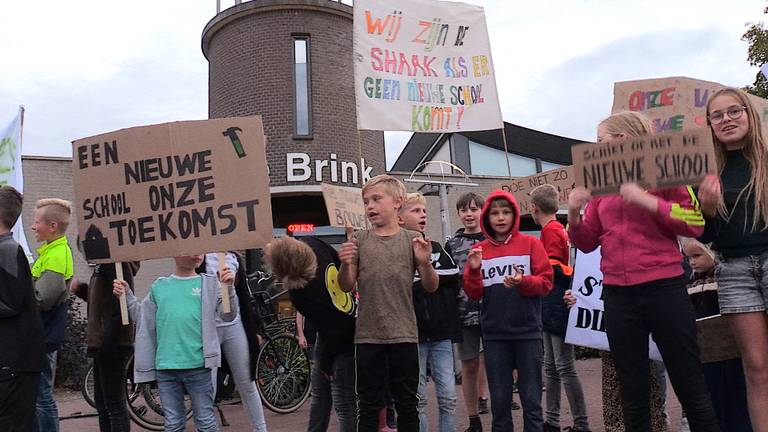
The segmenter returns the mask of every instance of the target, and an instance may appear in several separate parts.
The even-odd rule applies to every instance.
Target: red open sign
[[[315,224],[291,224],[287,226],[287,231],[294,233],[299,232],[313,232],[315,228]]]

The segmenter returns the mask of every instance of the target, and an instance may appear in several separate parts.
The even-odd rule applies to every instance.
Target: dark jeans
[[[523,411],[524,425],[522,429],[526,432],[540,432],[543,428],[543,412],[541,404],[542,394],[542,339],[516,340],[493,340],[483,339],[487,377],[491,399],[492,427],[492,432],[510,432],[514,430],[511,409],[514,379],[512,370],[517,369],[518,373],[518,385],[519,395]]]
[[[331,407],[335,408],[338,419],[339,432],[355,432],[356,426],[356,411],[354,361],[354,356],[351,352],[335,356],[333,367],[333,376],[331,380],[321,371],[319,366],[316,362],[312,370],[311,383],[311,402],[307,432],[326,432],[330,421]],[[319,351],[320,341],[319,335],[314,349]]]
[[[33,425],[33,421],[35,421],[37,393],[40,377],[40,372],[30,373],[22,373],[14,374],[0,371],[0,431],[17,432],[27,432],[32,430]]]
[[[741,358],[703,364],[703,370],[705,379],[711,395],[714,408],[720,424],[721,430],[729,432],[752,432],[747,403],[746,383]]]
[[[94,383],[95,389],[94,400],[99,418],[99,427],[101,432],[119,432],[130,431],[130,423],[125,400],[126,382],[125,367],[131,351],[127,350],[123,353],[111,355],[97,353],[94,357]]]
[[[356,388],[358,399],[358,411],[357,416],[358,432],[377,432],[379,411],[386,405],[388,389],[394,400],[397,413],[397,432],[419,432],[418,402],[419,362],[417,343],[401,343],[399,344],[355,344],[356,374]]]
[[[604,286],[605,321],[609,343],[619,378],[626,430],[636,432],[651,432],[649,397],[649,333],[653,337],[663,358],[672,385],[688,418],[691,432],[720,431],[700,364],[693,307],[686,291],[682,277],[659,280],[632,286]]]

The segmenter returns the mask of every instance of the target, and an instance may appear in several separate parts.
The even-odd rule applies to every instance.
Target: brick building
[[[321,227],[329,224],[320,190],[320,182],[359,187],[367,177],[384,173],[385,165],[383,132],[357,130],[352,59],[352,6],[331,0],[259,0],[240,3],[218,13],[205,27],[202,34],[202,51],[209,63],[209,116],[213,118],[258,114],[262,116],[265,130],[267,159],[270,169],[273,221],[278,233],[292,223],[309,223]],[[339,230],[318,227],[316,234],[335,233]]]

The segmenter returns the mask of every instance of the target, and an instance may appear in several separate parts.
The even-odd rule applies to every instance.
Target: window
[[[470,141],[469,146],[471,173],[475,175],[508,176],[507,161],[504,151],[499,150],[477,143]],[[520,177],[532,175],[536,173],[536,160],[511,153],[508,154],[512,176],[516,177]]]
[[[541,162],[542,172],[558,168],[562,168],[564,165],[542,161]]]
[[[301,137],[311,137],[312,133],[311,128],[311,110],[309,64],[309,40],[308,36],[294,36],[294,99],[295,135]]]

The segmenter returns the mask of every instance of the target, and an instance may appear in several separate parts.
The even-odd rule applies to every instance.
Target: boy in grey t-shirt
[[[387,175],[373,177],[362,190],[366,214],[373,228],[369,231],[358,232],[341,247],[339,255],[342,263],[339,278],[340,287],[347,292],[357,289],[360,297],[355,337],[356,378],[358,398],[358,432],[378,432],[378,413],[385,405],[387,389],[392,394],[398,414],[398,432],[415,432],[419,430],[417,389],[419,377],[418,334],[412,296],[413,274],[418,270],[425,291],[432,292],[438,288],[438,277],[430,262],[431,244],[416,232],[400,229],[396,215],[405,198],[405,187],[399,180]]]

